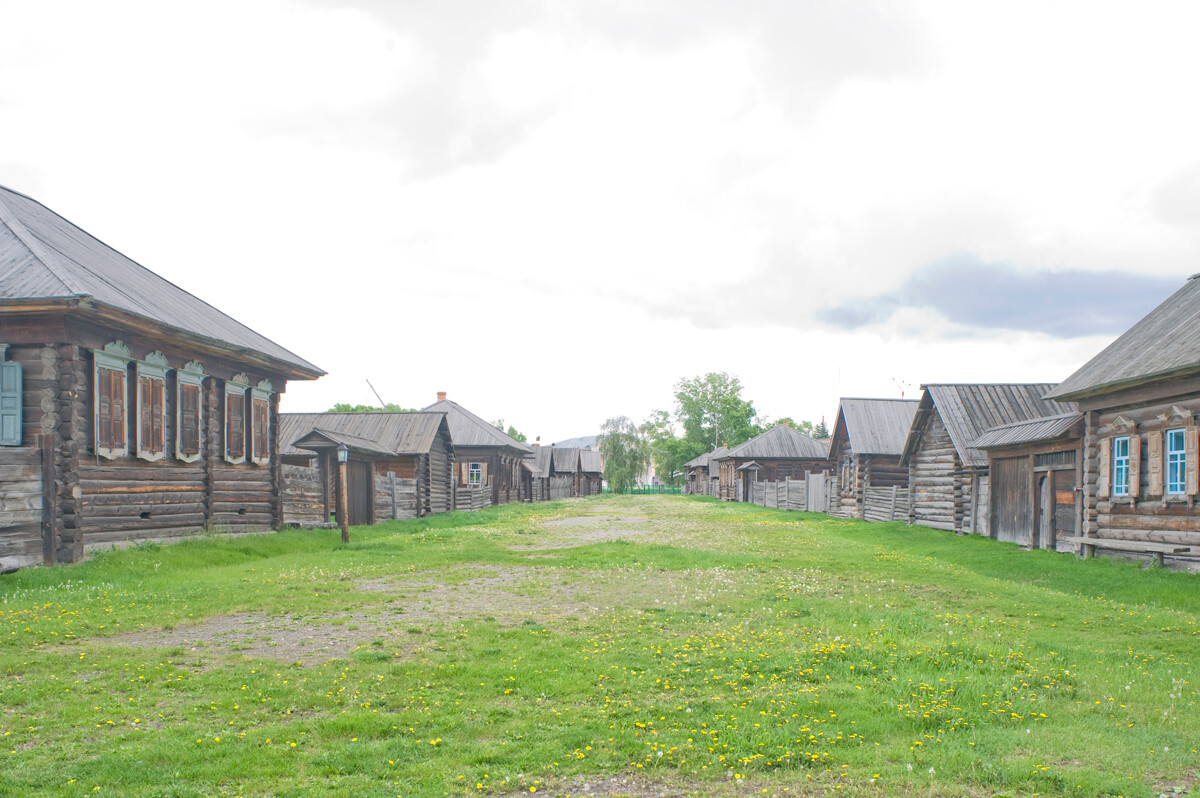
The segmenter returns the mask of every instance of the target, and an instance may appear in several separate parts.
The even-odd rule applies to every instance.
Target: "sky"
[[[368,379],[385,402],[423,408],[442,391],[469,409],[546,442],[595,433],[606,418],[672,408],[675,383],[714,370],[734,374],[763,417],[834,421],[839,396],[916,397],[923,382],[1060,382],[1200,269],[1200,103],[1195,102],[1200,5],[1193,3],[731,0],[463,1],[210,0],[203,4],[0,0],[8,36],[0,54],[0,184],[31,196],[123,253],[329,372],[318,381],[289,383],[281,409],[319,412],[338,402],[377,404]]]

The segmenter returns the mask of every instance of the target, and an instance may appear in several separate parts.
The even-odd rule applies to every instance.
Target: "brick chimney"
[[[789,428],[790,428],[790,421],[786,420],[785,419],[784,424],[785,426]]]
[[[447,396],[447,392],[443,391],[439,391],[437,394],[437,402],[445,401]]]
[[[540,448],[541,444],[540,443],[540,436],[537,436],[534,441],[532,445],[533,448]]]

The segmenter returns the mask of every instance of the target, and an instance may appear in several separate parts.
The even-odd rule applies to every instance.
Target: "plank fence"
[[[491,506],[492,491],[489,485],[461,485],[456,488],[455,503],[455,509],[463,511],[477,511]]]
[[[787,479],[779,482],[754,482],[751,487],[751,502],[767,508],[795,511],[828,512],[837,486],[830,475],[810,473],[802,480]],[[909,489],[894,487],[867,488],[865,496],[865,520],[877,522],[907,520],[909,505]]]
[[[870,487],[865,489],[864,504],[864,514],[865,520],[877,522],[900,521],[907,521],[909,509],[909,492],[907,488],[894,487]]]

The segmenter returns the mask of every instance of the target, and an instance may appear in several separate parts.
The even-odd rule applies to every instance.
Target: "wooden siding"
[[[948,432],[939,415],[935,411],[928,416],[917,447],[909,459],[910,509],[910,523],[953,531],[956,527],[956,501],[959,465],[956,453]]]
[[[324,523],[329,521],[330,516],[326,508],[322,473],[320,467],[285,464],[282,468],[284,484],[284,523],[294,525],[308,525]]]
[[[3,458],[0,462],[0,558],[11,558],[21,565],[29,565],[41,561],[43,544],[42,531],[43,509],[42,452],[37,445],[0,449]]]

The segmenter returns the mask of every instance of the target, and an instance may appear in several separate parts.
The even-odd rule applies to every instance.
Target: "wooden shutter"
[[[126,427],[126,409],[125,402],[126,390],[125,386],[126,378],[125,372],[102,369],[102,371],[109,371],[111,378],[111,396],[110,401],[111,413],[109,439],[109,447],[113,449],[123,449],[127,446]]]
[[[138,449],[145,451],[152,451],[151,430],[152,407],[151,394],[151,380],[147,377],[139,377],[138,383],[139,387],[138,398],[138,416],[139,420],[138,431]]]
[[[139,380],[139,414],[138,447],[141,452],[157,454],[164,450],[164,409],[163,405],[164,381],[155,377],[141,376]]]
[[[239,459],[245,457],[245,416],[244,411],[245,399],[244,395],[227,393],[226,398],[227,411],[226,416],[226,429],[227,455],[232,459]]]
[[[112,448],[111,430],[112,424],[112,408],[111,404],[112,392],[112,377],[114,372],[108,369],[96,368],[96,377],[97,416],[95,434],[95,441],[97,448]]]
[[[257,398],[252,398],[252,458],[264,462],[269,456],[268,417],[268,401]]]
[[[1163,454],[1163,447],[1164,433],[1160,430],[1154,430],[1147,433],[1147,471],[1148,479],[1147,496],[1161,496],[1163,492],[1163,475],[1164,471]]]
[[[200,450],[199,421],[200,397],[200,388],[192,385],[181,385],[180,390],[179,449],[181,454],[190,455],[198,454]]]
[[[469,484],[469,463],[463,462],[461,465],[461,477],[460,484]]]
[[[165,417],[164,396],[165,381],[160,379],[151,380],[151,403],[152,407],[151,434],[152,451],[156,453],[162,453],[165,447],[164,434],[164,421]]]
[[[21,445],[22,429],[22,367],[20,363],[3,361],[0,365],[0,445],[9,446],[17,446]]]
[[[488,465],[487,461],[485,461],[480,463],[481,470],[480,479],[480,485],[488,485]]]
[[[1112,442],[1110,438],[1102,438],[1099,443],[1098,469],[1097,482],[1097,497],[1106,499],[1109,495],[1109,489],[1111,477],[1110,455]]]
[[[1188,495],[1194,495],[1200,492],[1200,437],[1199,428],[1195,426],[1185,427],[1185,459],[1186,481],[1186,491]]]
[[[1139,496],[1140,489],[1141,467],[1141,435],[1134,434],[1129,436],[1129,487],[1128,494],[1131,498],[1135,498]]]

